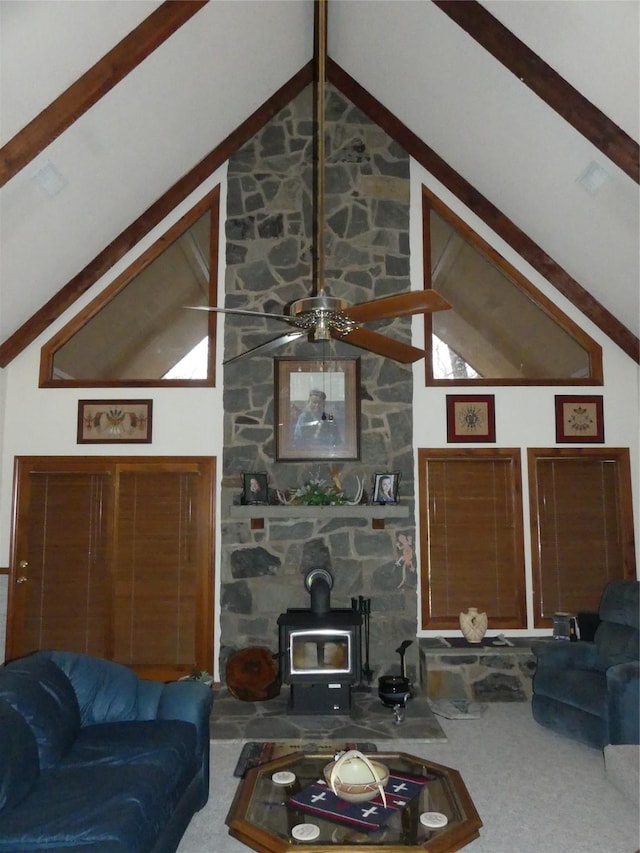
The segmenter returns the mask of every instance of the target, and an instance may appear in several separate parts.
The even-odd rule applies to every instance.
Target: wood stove
[[[361,617],[357,610],[330,608],[330,593],[333,583],[332,575],[326,569],[313,569],[306,576],[305,585],[311,596],[311,608],[291,608],[278,617],[280,674],[281,682],[290,684],[289,714],[348,714],[351,706],[351,686],[358,680],[360,672],[360,643]]]

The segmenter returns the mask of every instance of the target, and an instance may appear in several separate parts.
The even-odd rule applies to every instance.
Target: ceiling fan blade
[[[292,318],[288,315],[279,314],[239,309],[229,309],[216,307],[202,306],[184,306],[187,308],[193,310],[198,310],[210,312],[259,317],[265,317],[277,319],[285,322],[292,323]]]
[[[223,362],[224,366],[249,356],[261,355],[295,340],[308,334],[303,331],[292,331],[250,349]]]
[[[358,328],[346,334],[342,335],[332,332],[332,337],[346,342],[402,363],[412,363],[425,356],[424,350],[364,328]]]
[[[356,322],[363,322],[379,320],[421,313],[443,310],[451,308],[450,303],[434,290],[430,289],[419,291],[413,291],[356,304],[346,309],[345,315]]]

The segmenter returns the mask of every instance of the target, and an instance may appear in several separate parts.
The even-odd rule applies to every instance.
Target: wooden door
[[[7,657],[14,658],[40,648],[58,648],[89,653],[126,663],[142,674],[166,679],[198,669],[213,670],[213,492],[215,461],[211,459],[78,459],[21,457],[16,460],[16,482],[9,597]]]

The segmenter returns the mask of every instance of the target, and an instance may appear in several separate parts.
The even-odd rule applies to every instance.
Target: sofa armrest
[[[152,720],[158,718],[158,707],[163,690],[165,686],[163,682],[146,679],[139,679],[137,687],[137,719],[142,720]]]
[[[576,669],[597,669],[598,650],[595,643],[587,642],[574,642],[555,640],[532,642],[532,652],[536,656],[538,667],[565,669],[569,668]]]
[[[159,699],[157,714],[157,719],[175,719],[193,723],[197,731],[197,745],[198,751],[209,752],[209,722],[213,701],[213,693],[211,689],[200,682],[190,681],[177,681],[164,685]]]
[[[610,744],[640,744],[640,661],[631,661],[609,667],[606,672],[608,693]]]

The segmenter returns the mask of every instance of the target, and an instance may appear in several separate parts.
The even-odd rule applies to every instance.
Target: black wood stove
[[[313,569],[305,576],[305,585],[310,594],[311,606],[307,609],[290,608],[278,617],[280,674],[281,682],[291,685],[288,709],[289,714],[348,714],[351,706],[351,688],[360,676],[360,647],[361,615],[353,609],[331,609],[330,604],[330,591],[333,585],[333,576],[326,569]]]

